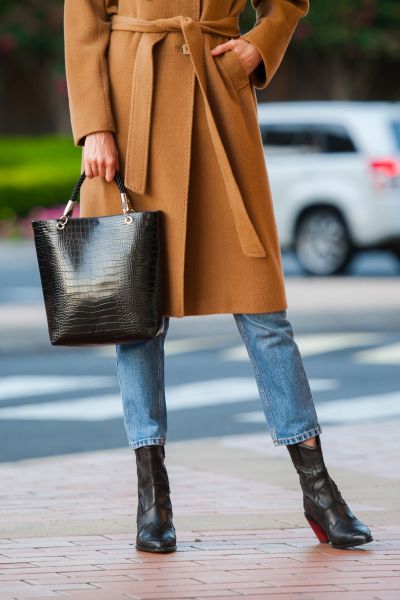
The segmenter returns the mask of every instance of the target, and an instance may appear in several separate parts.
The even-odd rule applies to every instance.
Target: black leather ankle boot
[[[336,485],[329,475],[324,462],[321,446],[320,438],[317,434],[316,439],[317,444],[315,447],[302,443],[287,445],[290,456],[298,474],[303,492],[303,498],[304,514],[315,534],[321,543],[330,543],[337,548],[345,548],[367,543],[373,540],[371,532],[367,526],[355,517],[346,503]]]
[[[170,491],[168,475],[164,462],[165,450],[163,445],[151,445],[135,449],[137,469],[138,489],[137,532],[136,549],[152,552],[171,552],[176,550],[176,534],[172,519],[173,515],[170,497]]]

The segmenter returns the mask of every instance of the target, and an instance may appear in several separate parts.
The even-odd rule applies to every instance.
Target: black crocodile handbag
[[[86,173],[82,173],[74,188],[63,214],[59,219],[32,221],[35,245],[41,281],[50,340],[53,345],[75,346],[97,344],[115,344],[156,336],[163,331],[164,319],[162,315],[161,240],[161,210],[137,212],[131,208],[121,174],[116,172],[115,180],[121,194],[122,212],[111,216],[71,218]]]

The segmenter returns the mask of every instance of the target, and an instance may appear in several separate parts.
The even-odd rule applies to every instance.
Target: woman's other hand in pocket
[[[259,65],[262,60],[262,58],[257,48],[251,43],[246,40],[240,38],[236,38],[220,44],[216,46],[211,50],[211,55],[216,56],[230,50],[236,52],[247,76]]]

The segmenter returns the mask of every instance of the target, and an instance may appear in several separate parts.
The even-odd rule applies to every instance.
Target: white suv
[[[261,103],[258,107],[258,116],[272,192],[277,223],[282,249],[294,249],[303,268],[309,273],[317,275],[330,275],[342,271],[356,250],[363,248],[390,248],[400,257],[400,104],[381,102],[283,102],[279,103]]]

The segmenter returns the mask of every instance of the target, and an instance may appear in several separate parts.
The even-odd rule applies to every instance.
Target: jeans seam
[[[157,364],[158,387],[158,420],[161,421],[161,411],[163,403],[165,403],[165,386],[163,383],[163,377],[161,359],[161,353],[165,339],[166,335],[166,322],[164,319],[163,333],[159,336],[157,336],[157,358],[158,366]],[[166,406],[165,409],[165,422],[167,418]],[[166,436],[166,431],[164,433]]]
[[[118,355],[119,353],[119,349],[118,345],[115,346],[116,350],[115,359],[116,363],[116,367],[118,383],[119,384],[121,401],[122,401],[122,384],[120,368],[120,363]]]
[[[271,408],[264,387],[256,361],[254,359],[252,351],[250,347],[249,340],[241,321],[241,316],[237,314],[234,314],[234,317],[241,333],[244,339],[248,352],[249,357],[254,369],[256,379],[259,383],[259,391],[265,402],[264,406],[266,406],[270,421],[269,423],[271,436],[273,440],[277,440],[276,432],[276,428]]]
[[[157,375],[158,395],[158,399],[157,416],[160,421],[161,413],[161,360],[160,356],[161,352],[160,343],[160,338],[157,338]]]

